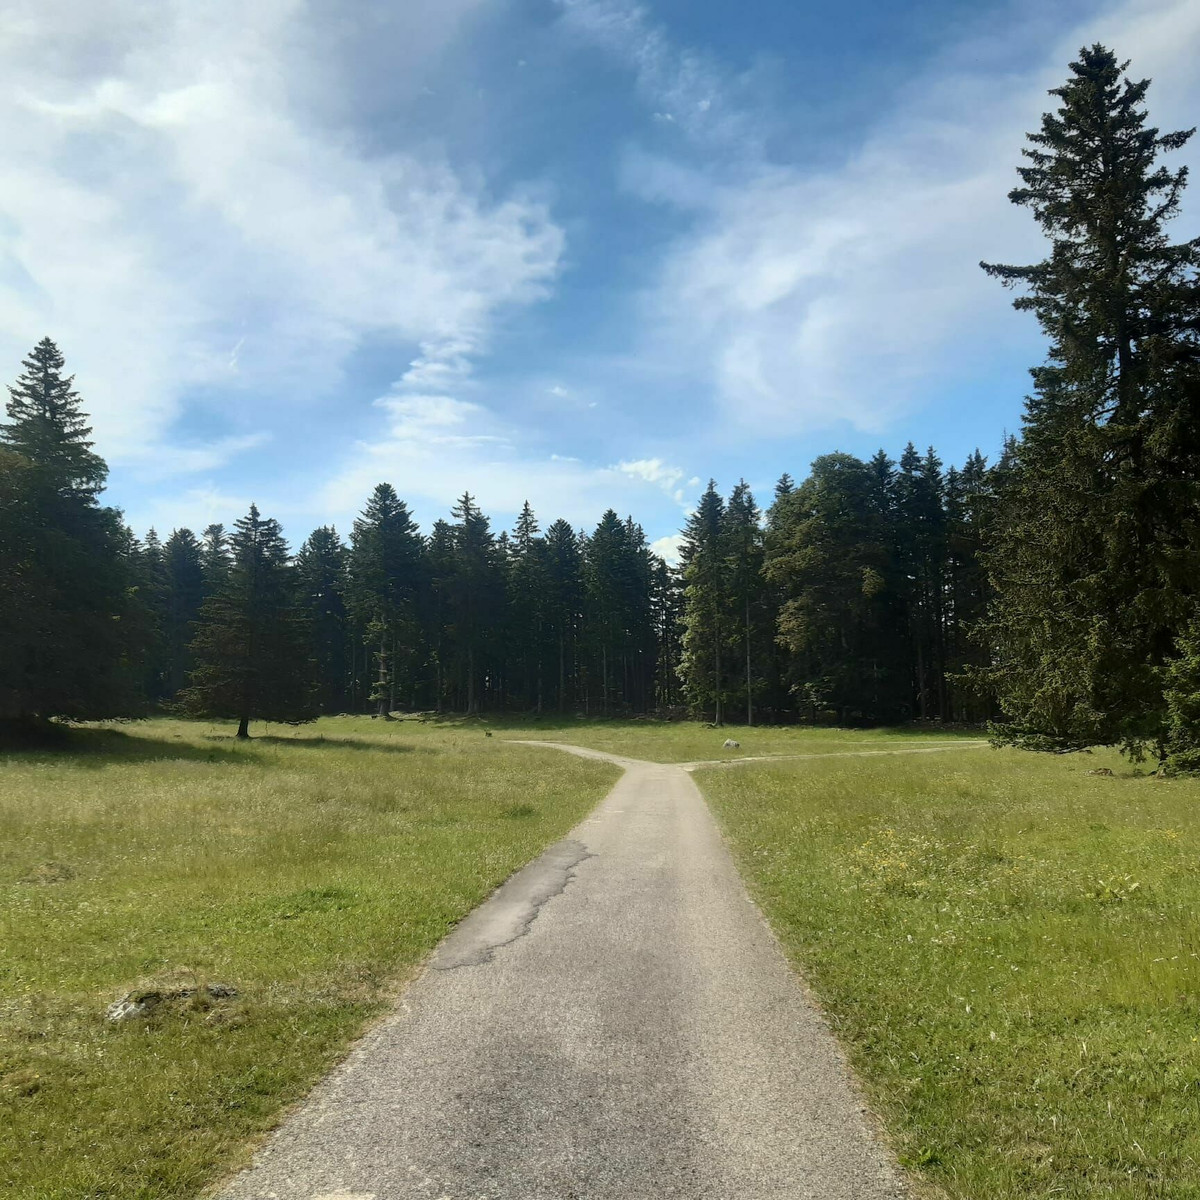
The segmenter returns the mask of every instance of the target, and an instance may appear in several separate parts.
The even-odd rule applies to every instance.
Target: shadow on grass
[[[598,726],[674,727],[689,723],[650,717],[620,716],[603,717],[597,716],[577,716],[573,714],[511,714],[490,713],[479,716],[468,716],[461,714],[448,714],[432,715],[419,719],[418,723],[443,728],[469,730],[522,730],[537,729],[558,731]]]
[[[179,738],[146,737],[108,728],[84,728],[55,724],[34,726],[0,726],[0,757],[39,761],[71,759],[86,768],[99,769],[112,764],[176,760],[248,765],[260,761],[253,751],[245,747],[199,746]]]
[[[353,750],[391,754],[436,753],[435,747],[420,747],[352,738],[319,736],[313,737],[291,737],[271,735],[263,735],[249,738],[249,745],[267,745],[293,748],[316,749]]]

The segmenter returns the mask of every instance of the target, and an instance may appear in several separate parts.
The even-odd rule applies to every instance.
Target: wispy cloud
[[[188,391],[225,392],[289,393],[293,402],[322,397],[333,387],[347,358],[364,338],[384,336],[422,346],[408,382],[427,391],[433,377],[457,373],[486,348],[499,313],[545,295],[557,271],[564,239],[541,201],[519,190],[495,200],[429,152],[371,154],[320,110],[337,88],[329,81],[308,6],[292,0],[195,5],[178,0],[148,6],[138,0],[26,2],[0,35],[0,57],[8,85],[0,98],[0,133],[6,145],[0,176],[0,358],[12,361],[46,331],[59,340],[77,371],[105,453],[120,463],[169,435]],[[445,22],[425,5],[440,37]],[[419,55],[403,67],[419,76]],[[460,12],[479,5],[447,0]]]
[[[624,515],[660,509],[663,495],[669,498],[675,511],[686,508],[683,484],[687,472],[656,459],[600,464],[544,448],[547,439],[520,432],[484,405],[447,396],[392,394],[376,402],[387,413],[388,427],[384,434],[358,446],[318,497],[323,511],[339,515],[344,524],[360,507],[374,485],[384,479],[392,480],[426,523],[444,514],[464,491],[469,491],[500,520],[515,515],[527,499],[546,522],[562,515],[576,525],[591,526],[605,508],[615,507]]]
[[[1011,316],[1008,297],[977,269],[980,258],[1023,260],[1043,250],[1032,221],[1006,202],[1025,131],[1034,128],[1080,44],[1103,39],[1134,59],[1132,71],[1156,78],[1151,107],[1156,122],[1188,124],[1200,101],[1200,9],[1190,0],[1124,0],[1030,55],[1013,31],[1012,55],[991,44],[985,68],[973,44],[954,46],[908,82],[905,90],[833,167],[773,160],[754,136],[705,161],[683,151],[629,149],[623,179],[632,193],[673,210],[686,228],[669,247],[655,287],[643,299],[644,357],[671,365],[723,409],[720,438],[751,443],[765,433],[792,434],[844,424],[881,433],[938,389],[985,379],[992,364],[1037,345],[1032,323]],[[651,119],[686,111],[693,139],[708,133],[708,113],[698,113],[700,97],[712,97],[723,130],[743,130],[774,119],[769,112],[741,109],[727,77],[705,57],[675,44],[643,7],[623,0],[561,0],[574,31],[624,59]]]

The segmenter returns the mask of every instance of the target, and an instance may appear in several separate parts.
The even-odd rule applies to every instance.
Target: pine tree
[[[333,526],[322,526],[315,530],[303,544],[296,556],[296,572],[300,604],[311,639],[310,653],[317,667],[317,701],[323,713],[346,711],[349,676],[350,627],[345,597],[348,586],[347,552]]]
[[[833,710],[841,722],[898,720],[908,709],[910,656],[895,657],[901,635],[895,622],[896,607],[890,581],[893,577],[893,553],[877,501],[878,474],[862,461],[844,453],[818,457],[805,483],[774,506],[768,535],[765,574],[779,589],[781,604],[778,622],[779,639],[788,654],[787,674],[794,694],[815,722],[820,713]]]
[[[146,623],[138,600],[134,544],[117,511],[96,502],[108,470],[87,439],[90,432],[70,377],[63,378],[63,359],[54,343],[45,338],[23,362],[24,372],[9,390],[8,421],[0,426],[3,480],[5,560],[0,575],[13,590],[1,605],[11,618],[0,638],[0,717],[33,720],[57,717],[80,720],[137,715],[144,709],[139,662],[146,654]]]
[[[314,692],[315,666],[308,654],[309,638],[297,599],[294,573],[279,523],[262,517],[253,504],[246,517],[236,522],[231,541],[232,559],[227,580],[221,590],[205,602],[191,650],[196,662],[188,687],[180,695],[180,707],[193,715],[237,719],[239,739],[248,738],[251,719],[297,724],[315,719],[318,713]]]
[[[681,684],[680,673],[683,659],[684,615],[684,591],[681,571],[659,558],[655,558],[651,579],[651,599],[656,645],[655,705],[661,709],[669,709],[679,704]]]
[[[138,578],[138,593],[146,614],[149,640],[145,662],[144,686],[147,697],[155,705],[170,696],[169,678],[170,670],[167,627],[170,598],[170,587],[165,550],[156,530],[152,526],[137,551],[135,559]]]
[[[685,524],[681,553],[685,600],[685,625],[683,671],[688,695],[694,706],[702,712],[711,702],[716,725],[722,724],[725,677],[722,648],[730,629],[729,565],[725,542],[725,504],[711,479],[698,507]]]
[[[583,555],[579,539],[568,521],[559,519],[550,526],[545,537],[549,600],[547,617],[557,663],[557,707],[559,712],[566,711],[577,681],[579,640],[583,624],[583,609],[585,589]]]
[[[587,543],[585,559],[586,599],[585,608],[585,630],[591,656],[599,665],[601,715],[610,716],[616,670],[626,629],[625,603],[626,599],[625,570],[626,529],[614,509],[607,509]]]
[[[204,594],[206,598],[215,594],[223,588],[227,580],[231,563],[229,539],[223,524],[215,523],[207,526],[202,534],[201,564]]]
[[[370,695],[379,716],[386,716],[396,707],[398,691],[413,688],[419,636],[423,541],[407,507],[389,483],[378,484],[352,529],[349,562],[349,601],[356,621],[376,659],[376,678]]]
[[[1026,290],[1015,307],[1034,312],[1050,342],[1048,362],[1033,371],[1034,386],[994,527],[989,570],[997,594],[987,626],[993,653],[991,676],[1008,721],[1005,736],[1027,745],[1076,746],[1119,742],[1136,755],[1146,743],[1162,743],[1166,727],[1161,675],[1190,609],[1200,566],[1196,516],[1200,458],[1200,240],[1171,245],[1164,228],[1177,211],[1187,172],[1158,165],[1159,154],[1182,148],[1192,131],[1163,134],[1148,126],[1144,101],[1150,81],[1131,82],[1113,53],[1100,45],[1083,49],[1067,83],[1052,92],[1062,103],[1029,139],[1012,202],[1029,208],[1052,242],[1049,258],[1030,266],[983,265],[990,274]]]
[[[488,656],[494,645],[493,633],[504,610],[504,570],[488,520],[469,493],[464,493],[452,510],[453,549],[448,594],[453,640],[465,682],[466,712],[471,715],[478,714],[487,679]]]
[[[541,714],[544,702],[546,643],[551,597],[549,566],[545,541],[539,535],[539,527],[531,506],[525,501],[511,539],[508,594],[510,612],[508,624],[512,637],[512,648],[519,665],[519,693],[523,703]]]
[[[747,725],[754,725],[754,694],[758,685],[755,672],[756,653],[763,639],[760,632],[764,622],[764,592],[762,575],[764,552],[759,510],[747,483],[742,479],[732,493],[725,507],[723,536],[728,566],[728,588],[731,613],[737,632],[730,647],[739,650],[744,669],[744,690]]]
[[[56,489],[78,498],[94,498],[103,489],[108,467],[93,451],[93,443],[87,439],[92,431],[80,409],[80,397],[73,389],[74,376],[63,377],[64,358],[54,342],[46,336],[21,363],[25,370],[9,388],[8,422],[0,426],[0,438],[14,451],[38,465]]]
[[[205,596],[205,585],[202,546],[190,529],[182,528],[173,531],[164,545],[164,553],[168,600],[165,617],[164,633],[166,653],[165,693],[172,697],[182,690],[193,666],[190,647]]]

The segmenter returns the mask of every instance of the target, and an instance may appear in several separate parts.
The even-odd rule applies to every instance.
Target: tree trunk
[[[607,647],[606,645],[602,647],[602,712],[603,716],[607,717],[609,712],[608,705],[608,670]]]
[[[559,699],[558,708],[560,713],[564,713],[566,708],[565,683],[565,640],[563,635],[560,631],[559,638]]]
[[[745,637],[746,661],[747,726],[753,726],[752,685],[751,652],[750,601],[748,593],[745,602]]]
[[[467,708],[467,715],[478,715],[478,701],[475,686],[475,666],[474,647],[469,647],[468,652]]]
[[[377,700],[377,716],[383,717],[387,715],[388,710],[387,701],[387,691],[386,687],[387,677],[386,642],[381,640],[378,652],[379,666],[379,672],[377,682],[378,693]]]
[[[715,723],[718,727],[723,724],[721,702],[721,665],[720,638],[719,632],[714,636],[715,659],[714,684],[715,708]]]
[[[250,717],[244,714],[240,719],[236,738],[245,740],[250,738],[248,728]]]

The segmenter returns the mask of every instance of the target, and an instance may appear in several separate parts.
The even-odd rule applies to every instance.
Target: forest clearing
[[[547,738],[664,762],[765,754],[846,755],[696,771],[750,888],[849,1054],[919,1194],[973,1196],[1187,1196],[1198,1184],[1192,1119],[1200,1060],[1189,999],[1196,994],[1200,843],[1196,781],[1149,778],[1111,754],[1038,756],[968,744],[943,754],[873,754],[945,746],[946,734],[824,729],[741,730],[739,751],[721,751],[723,733],[697,723],[323,720],[236,743],[227,727],[164,720],[70,733],[71,746],[7,756],[0,795],[3,962],[2,1184],[14,1196],[185,1197],[244,1159],[255,1140],[340,1057],[451,927],[508,875],[582,820],[619,775],[616,767],[505,742],[509,738]],[[237,990],[233,998],[167,1000],[143,1020],[108,1022],[105,1008],[131,991],[220,983]]]

